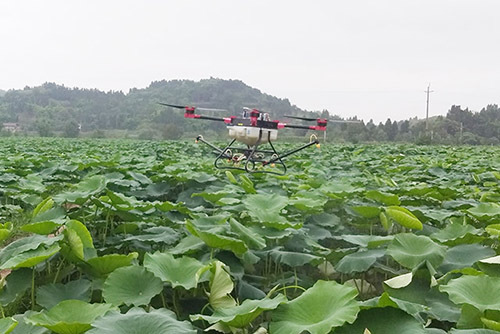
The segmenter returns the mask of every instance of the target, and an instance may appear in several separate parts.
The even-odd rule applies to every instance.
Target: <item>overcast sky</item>
[[[309,110],[328,109],[331,113],[347,117],[357,115],[362,119],[380,121],[405,119],[416,116],[425,117],[425,88],[431,83],[430,115],[445,114],[453,103],[477,111],[488,104],[500,104],[500,0],[301,0],[135,0],[10,0],[0,1],[0,90],[39,85],[47,81],[74,87],[129,91],[131,87],[143,88],[155,80],[219,78],[240,80],[266,93],[289,100],[298,107]]]

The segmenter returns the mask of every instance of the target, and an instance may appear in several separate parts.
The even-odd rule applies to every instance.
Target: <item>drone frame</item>
[[[200,135],[196,138],[196,142],[200,141],[212,148],[217,156],[214,162],[215,168],[220,169],[242,170],[248,173],[265,173],[279,175],[285,175],[287,171],[287,167],[282,159],[288,156],[314,145],[319,145],[319,140],[315,137],[308,143],[297,148],[280,155],[276,150],[270,138],[271,136],[270,132],[266,132],[268,136],[267,141],[272,150],[262,150],[258,148],[262,141],[262,129],[260,129],[258,141],[253,145],[248,145],[244,147],[233,146],[237,139],[232,139],[227,146],[222,149],[207,141]],[[274,167],[278,165],[282,167],[281,172],[259,169],[267,165]],[[222,160],[227,160],[232,166],[223,165]],[[267,160],[263,158],[267,154],[271,154],[271,158]],[[243,167],[238,166],[244,161]],[[263,165],[257,166],[258,162]],[[234,152],[242,152],[240,153],[232,153]]]
[[[310,130],[317,131],[326,131],[328,119],[322,118],[314,118],[284,115],[285,117],[307,121],[315,121],[316,125],[307,125],[291,124],[269,119],[269,114],[256,109],[244,108],[244,114],[242,118],[236,116],[224,117],[215,117],[206,115],[196,114],[194,110],[217,111],[228,111],[223,109],[200,108],[192,106],[187,106],[163,103],[159,103],[160,105],[185,110],[184,114],[184,118],[225,122],[228,128],[234,127],[248,129],[248,128],[259,129],[258,135],[254,132],[249,136],[238,133],[229,133],[232,140],[224,148],[220,148],[207,141],[200,135],[196,138],[196,142],[200,141],[212,148],[217,157],[214,162],[214,166],[218,169],[232,169],[241,170],[250,173],[267,173],[285,176],[287,169],[283,159],[289,156],[313,145],[319,146],[319,141],[316,135],[311,135],[310,142],[280,155],[276,150],[271,140],[277,140],[277,130],[285,128],[289,128]],[[275,167],[276,165],[281,166],[281,171],[264,170],[262,168],[269,165]],[[360,121],[345,121],[331,120],[337,123],[357,123]],[[233,146],[236,141],[246,144],[246,147]],[[260,145],[265,145],[269,143],[270,149],[264,150],[259,148]],[[224,160],[233,165],[223,165]],[[266,155],[270,156],[265,159]]]

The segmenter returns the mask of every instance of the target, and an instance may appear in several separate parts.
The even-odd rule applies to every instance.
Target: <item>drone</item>
[[[269,113],[253,108],[244,107],[241,116],[216,117],[195,113],[199,111],[219,112],[228,110],[222,109],[204,108],[164,103],[157,103],[164,106],[179,109],[184,109],[184,117],[190,119],[196,119],[222,122],[226,124],[231,140],[225,147],[220,148],[205,140],[202,135],[198,135],[195,141],[204,143],[214,150],[216,157],[213,165],[218,169],[231,169],[242,170],[248,173],[267,173],[285,176],[287,169],[283,159],[314,145],[319,148],[320,143],[316,135],[311,135],[309,143],[280,154],[275,149],[273,142],[277,140],[278,130],[287,128],[326,131],[328,119],[323,118],[314,118],[285,115],[286,118],[317,122],[315,125],[309,125],[291,124],[271,119]],[[359,121],[329,120],[337,123],[359,123]],[[261,145],[268,145],[268,149],[261,149]],[[239,146],[234,143],[239,142]]]

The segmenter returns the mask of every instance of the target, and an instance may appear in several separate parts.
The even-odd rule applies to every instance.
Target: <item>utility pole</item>
[[[434,92],[430,90],[430,85],[429,83],[427,90],[425,91],[427,96],[426,109],[426,133],[428,130],[429,126],[428,122],[429,112],[429,99],[430,93]]]

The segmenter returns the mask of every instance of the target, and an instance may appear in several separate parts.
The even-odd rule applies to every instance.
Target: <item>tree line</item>
[[[143,89],[133,88],[126,94],[121,91],[111,91],[105,92],[95,89],[70,88],[53,83],[48,83],[35,87],[26,87],[21,90],[0,91],[0,125],[7,123],[17,123],[21,129],[17,134],[49,136],[59,135],[74,137],[83,134],[96,137],[108,136],[116,130],[120,135],[131,134],[137,137],[147,139],[176,139],[204,133],[209,137],[226,136],[225,125],[217,122],[188,122],[183,116],[183,111],[161,106],[157,102],[195,105],[199,107],[226,109],[231,114],[238,113],[243,106],[271,112],[273,118],[282,120],[285,114],[315,117],[326,117],[341,119],[327,111],[305,111],[291,104],[288,99],[281,99],[264,93],[237,80],[226,80],[211,78],[198,81],[185,80],[155,81]],[[361,142],[383,142],[398,141],[422,143],[467,144],[500,144],[500,111],[497,105],[491,104],[477,112],[458,106],[451,106],[446,116],[439,116],[431,118],[428,123],[415,118],[401,121],[389,120],[376,124],[372,121],[359,123],[339,124],[331,123],[328,127],[328,138],[332,141]],[[309,132],[302,130],[291,130],[288,134],[294,136],[307,136]],[[4,129],[0,131],[3,136],[12,134]],[[224,116],[219,112],[216,116]]]

